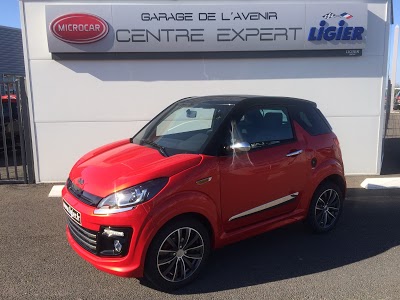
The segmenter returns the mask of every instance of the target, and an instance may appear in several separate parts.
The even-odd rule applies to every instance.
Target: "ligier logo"
[[[365,28],[360,26],[354,27],[348,25],[345,20],[353,19],[353,15],[346,12],[339,14],[335,14],[330,12],[322,16],[323,20],[320,22],[319,27],[311,27],[309,32],[308,41],[319,41],[323,40],[328,41],[344,41],[348,40],[357,41],[363,41],[363,33],[365,32]],[[339,26],[330,26],[326,20],[332,20],[337,18],[342,19],[336,24]]]
[[[350,19],[354,17],[352,15],[345,12],[339,15],[335,14],[331,12],[329,13],[328,13],[322,16],[322,18],[327,19],[327,20],[333,18],[339,18]]]
[[[98,41],[102,39],[107,35],[109,28],[107,22],[101,18],[97,16],[88,14],[80,13],[74,13],[61,16],[52,21],[50,25],[50,29],[54,36],[61,40],[65,42],[79,44],[85,44],[92,43]]]

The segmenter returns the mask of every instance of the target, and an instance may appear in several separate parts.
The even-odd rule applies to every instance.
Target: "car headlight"
[[[109,214],[118,213],[130,210],[138,204],[142,203],[154,197],[168,182],[168,178],[159,178],[119,191],[114,193],[102,199],[94,212],[96,214]]]

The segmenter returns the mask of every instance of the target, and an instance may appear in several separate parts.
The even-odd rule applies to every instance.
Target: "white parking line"
[[[64,186],[65,185],[54,185],[51,190],[49,194],[48,193],[48,197],[55,197],[59,198],[61,197],[61,193]]]
[[[364,180],[361,184],[361,188],[362,187],[366,189],[381,189],[396,188],[400,188],[400,177],[390,177],[388,178],[368,178]]]

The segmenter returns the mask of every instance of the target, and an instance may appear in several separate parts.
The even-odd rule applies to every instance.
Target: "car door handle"
[[[302,153],[304,151],[302,150],[296,150],[292,152],[291,152],[286,155],[288,157],[293,157],[298,155]]]

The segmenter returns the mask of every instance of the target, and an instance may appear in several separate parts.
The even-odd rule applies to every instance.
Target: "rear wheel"
[[[310,206],[307,218],[307,222],[313,231],[320,233],[329,231],[333,229],[337,223],[342,211],[343,192],[341,190],[337,185],[332,182],[328,181],[323,183],[318,187],[313,196]]]
[[[156,287],[161,290],[172,290],[177,289],[189,283],[195,279],[201,271],[205,264],[210,251],[210,244],[208,231],[200,222],[190,219],[182,219],[175,222],[169,223],[159,231],[153,240],[147,253],[145,269],[145,277]]]

